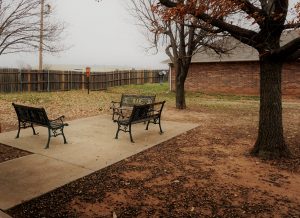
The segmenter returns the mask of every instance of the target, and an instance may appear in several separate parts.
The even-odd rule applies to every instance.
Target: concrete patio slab
[[[3,211],[16,205],[50,191],[65,184],[75,180],[142,151],[196,127],[196,124],[166,121],[162,121],[163,134],[159,134],[159,130],[158,125],[150,124],[148,132],[143,124],[137,124],[133,126],[132,131],[135,143],[130,143],[129,134],[120,132],[119,139],[114,139],[117,128],[117,124],[113,123],[110,116],[96,116],[72,121],[68,121],[69,125],[65,130],[65,133],[68,143],[64,145],[62,137],[51,138],[49,149],[44,149],[47,139],[47,129],[40,127],[35,128],[40,135],[32,135],[32,129],[21,130],[20,138],[15,139],[16,131],[8,132],[0,134],[0,142],[15,147],[32,152],[33,154],[9,161],[0,163],[0,207]]]
[[[71,181],[92,173],[92,171],[69,164],[62,161],[35,154],[27,156],[15,159],[15,160],[4,162],[0,165],[0,201],[1,209],[7,209],[14,205],[22,203],[22,202],[33,198],[49,191],[49,188],[54,189],[63,185],[68,181]]]

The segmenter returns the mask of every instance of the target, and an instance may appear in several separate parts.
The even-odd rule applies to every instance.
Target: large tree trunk
[[[186,107],[185,97],[184,82],[182,79],[178,78],[178,80],[176,82],[176,108],[179,109],[185,109]]]
[[[186,109],[185,93],[185,89],[184,86],[188,71],[189,66],[183,66],[183,63],[179,63],[177,67],[175,68],[176,70],[176,107],[178,109]]]
[[[260,100],[259,123],[258,137],[252,152],[253,155],[258,156],[265,158],[271,159],[275,158],[286,157],[290,154],[287,146],[284,139],[283,133],[282,110],[281,87],[282,62],[268,58],[260,59]]]

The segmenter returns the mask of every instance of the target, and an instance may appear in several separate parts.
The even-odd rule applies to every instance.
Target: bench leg
[[[114,114],[115,116],[115,110],[113,108],[112,120],[115,121]]]
[[[147,123],[145,131],[146,129],[147,131],[150,123],[150,119]]]
[[[19,138],[20,131],[21,127],[20,126],[20,121],[18,127],[18,132],[16,138]]]
[[[35,131],[33,124],[31,124],[31,127],[33,131],[33,135],[37,135],[37,133]]]
[[[115,139],[118,139],[118,135],[120,130],[120,126],[118,122],[118,129],[115,136]]]
[[[161,122],[159,117],[159,122],[160,134],[164,133],[163,132],[161,126]]]
[[[131,131],[131,126],[130,124],[128,128],[130,129],[127,131],[125,129],[125,132],[129,132],[131,142],[134,143]],[[118,135],[120,130],[121,130],[121,124],[120,126],[118,122],[118,129],[115,136],[115,139],[118,139]],[[125,128],[127,128],[126,126]]]
[[[61,128],[61,132],[64,140],[64,144],[67,144],[66,138],[65,137],[63,129],[65,128]]]
[[[45,149],[48,149],[49,147],[50,139],[51,135],[50,128],[48,128],[48,139],[47,143],[45,147]]]
[[[134,143],[132,136],[131,129],[131,123],[129,126],[129,130],[130,138],[131,142]]]

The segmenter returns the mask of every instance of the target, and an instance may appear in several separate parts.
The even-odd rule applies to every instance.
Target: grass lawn
[[[186,98],[188,109],[179,111],[175,107],[175,93],[168,91],[168,84],[148,84],[143,85],[112,88],[105,91],[96,91],[92,92],[74,91],[49,93],[0,94],[0,121],[3,131],[16,129],[17,118],[11,104],[12,102],[45,107],[48,114],[54,117],[64,114],[68,120],[84,117],[105,114],[110,114],[109,105],[112,100],[119,100],[121,93],[155,94],[158,100],[166,100],[166,107],[163,113],[163,120],[169,120],[198,123],[199,127],[160,144],[152,148],[64,186],[42,196],[20,205],[5,212],[15,217],[111,217],[115,215],[119,217],[300,217],[300,98],[283,99],[283,117],[285,138],[293,155],[290,159],[268,161],[250,157],[249,152],[255,142],[257,134],[259,100],[258,96],[245,96],[208,94],[200,93],[187,93]]]

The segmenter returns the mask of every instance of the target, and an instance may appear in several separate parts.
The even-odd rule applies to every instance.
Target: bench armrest
[[[64,124],[64,120],[65,116],[63,116],[65,115],[61,116],[53,120],[50,120],[50,122],[59,122],[64,125],[69,125],[65,123]]]
[[[118,116],[117,120],[124,119],[129,119],[129,118],[131,114],[131,110],[129,110],[126,108],[118,107],[120,108],[115,108],[114,111],[115,115]]]
[[[112,109],[119,108],[121,103],[122,102],[112,101],[111,102],[110,109]]]

